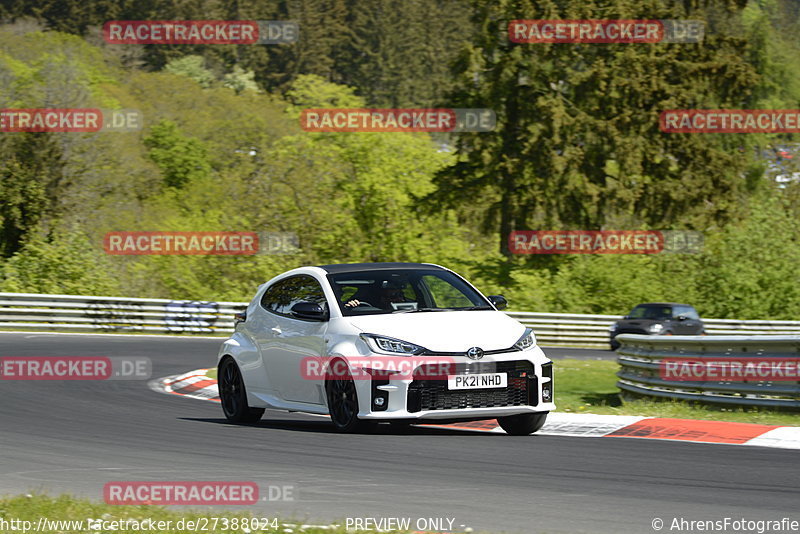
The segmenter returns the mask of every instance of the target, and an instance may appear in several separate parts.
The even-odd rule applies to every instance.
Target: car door
[[[265,290],[261,297],[257,310],[248,317],[248,331],[258,350],[258,372],[259,378],[248,385],[248,390],[254,393],[259,393],[279,397],[277,386],[273,377],[267,372],[266,363],[274,358],[277,350],[274,344],[282,342],[276,334],[280,331],[277,316],[274,311],[282,300],[287,287],[286,279],[274,283]]]
[[[322,381],[303,372],[305,358],[319,357],[325,354],[325,346],[324,335],[327,329],[328,322],[299,319],[293,316],[291,310],[294,305],[300,302],[316,302],[326,309],[328,305],[319,282],[310,275],[297,275],[282,280],[276,283],[272,292],[268,291],[265,296],[269,295],[265,306],[268,318],[261,333],[263,338],[260,342],[261,352],[269,382],[277,395],[285,401],[324,404]]]
[[[675,314],[676,318],[675,322],[676,326],[676,334],[685,335],[699,335],[702,331],[702,325],[698,314],[695,309],[689,306],[681,306],[676,308]],[[678,319],[684,316],[683,320]]]

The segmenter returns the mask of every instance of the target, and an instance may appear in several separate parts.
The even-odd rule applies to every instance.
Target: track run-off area
[[[320,522],[341,521],[348,517],[452,518],[455,532],[467,530],[498,532],[653,532],[659,518],[666,533],[675,518],[696,521],[730,518],[752,520],[800,519],[800,464],[797,450],[638,439],[604,439],[540,435],[516,437],[498,433],[415,426],[407,429],[383,428],[372,434],[346,435],[335,433],[326,418],[268,410],[259,424],[239,427],[226,423],[219,404],[155,393],[146,381],[0,381],[3,408],[0,423],[0,494],[13,495],[31,492],[68,493],[101,501],[106,482],[138,480],[200,480],[253,481],[261,487],[293,487],[292,500],[267,500],[247,509],[257,516]],[[147,357],[153,361],[152,378],[176,375],[195,369],[213,367],[222,338],[76,334],[0,333],[0,356],[88,356]],[[614,358],[610,350],[544,349],[549,357]]]

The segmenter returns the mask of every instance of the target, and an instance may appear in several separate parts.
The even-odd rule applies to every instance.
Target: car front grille
[[[508,383],[506,388],[459,390],[449,390],[446,378],[442,376],[437,379],[417,379],[418,376],[435,376],[435,371],[422,366],[415,371],[415,378],[408,388],[407,410],[412,413],[421,411],[534,405],[538,404],[538,384],[532,363],[525,361],[473,364],[455,364],[455,374],[463,374],[491,372],[507,373]],[[491,370],[485,367],[491,365]]]

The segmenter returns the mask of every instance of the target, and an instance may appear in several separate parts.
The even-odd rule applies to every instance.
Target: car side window
[[[638,319],[643,318],[645,314],[646,308],[640,306],[636,306],[628,315],[628,317],[632,319]]]
[[[660,320],[669,319],[678,315],[676,311],[674,316],[672,307],[664,306],[666,307],[648,306],[638,306],[633,309],[629,315],[630,318],[635,319],[641,319]]]
[[[291,315],[291,307],[300,302],[315,302],[327,310],[327,303],[321,286],[313,277],[306,275],[298,275],[280,281],[268,288],[261,300],[262,307],[271,312],[287,316]]]
[[[276,311],[283,295],[290,280],[291,279],[284,279],[274,284],[267,289],[261,299],[261,304],[263,308],[269,311]]]
[[[682,315],[686,316],[689,320],[699,320],[699,316],[695,309],[686,305],[685,307],[676,307],[676,317]]]

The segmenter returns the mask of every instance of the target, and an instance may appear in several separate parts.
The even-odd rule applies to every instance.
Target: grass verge
[[[149,532],[161,534],[206,533],[230,534],[234,533],[251,534],[263,533],[344,534],[348,532],[343,525],[336,527],[325,525],[305,525],[301,522],[279,520],[263,515],[255,516],[255,526],[251,514],[210,511],[175,511],[159,506],[114,506],[65,495],[54,497],[42,495],[24,495],[0,498],[0,532],[20,532],[61,533],[65,534],[95,532],[113,532],[117,534],[138,534]],[[367,533],[376,531],[358,529]],[[385,532],[410,532],[406,531],[380,531]]]
[[[680,401],[639,399],[631,400],[621,398],[620,391],[616,386],[618,365],[615,361],[599,360],[558,359],[554,361],[554,388],[556,405],[559,412],[649,416],[671,418],[693,419],[796,426],[800,426],[800,414],[755,408],[721,407],[684,402]]]

